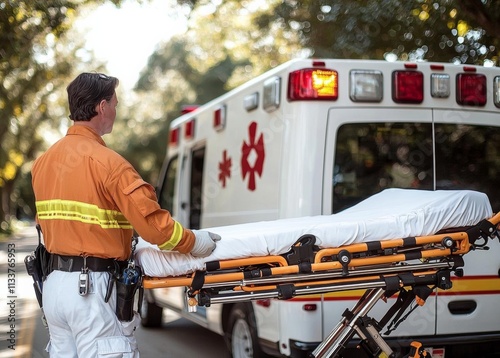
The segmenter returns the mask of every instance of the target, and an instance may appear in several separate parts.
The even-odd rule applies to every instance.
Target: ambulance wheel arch
[[[162,323],[163,308],[157,305],[154,300],[153,296],[149,290],[145,290],[143,300],[141,304],[141,324],[143,327],[154,328],[160,327]]]
[[[259,344],[256,321],[251,303],[237,303],[233,305],[228,306],[229,310],[227,322],[224,329],[225,333],[224,336],[226,344],[233,358],[244,358],[246,357],[261,358],[269,357],[262,350]]]

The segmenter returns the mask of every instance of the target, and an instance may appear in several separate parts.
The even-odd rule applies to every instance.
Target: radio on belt
[[[86,256],[83,257],[84,263],[82,269],[82,271],[79,276],[79,293],[82,297],[83,296],[87,295],[89,287],[89,279],[88,268],[86,264]]]

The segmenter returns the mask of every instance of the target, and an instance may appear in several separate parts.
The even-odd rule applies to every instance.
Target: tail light
[[[338,75],[337,71],[325,69],[300,69],[289,74],[288,95],[289,101],[308,100],[336,100],[338,97]]]
[[[457,75],[457,91],[456,95],[457,103],[461,105],[478,106],[484,106],[486,103],[486,76],[481,74],[462,73]]]
[[[393,82],[392,83],[392,95],[394,102],[399,103],[421,103],[423,100],[423,73],[419,71],[394,71],[392,75]]]

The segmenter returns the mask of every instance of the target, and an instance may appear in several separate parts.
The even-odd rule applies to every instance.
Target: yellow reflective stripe
[[[41,220],[66,220],[98,225],[105,229],[132,229],[132,226],[121,212],[114,210],[103,209],[95,205],[76,201],[66,200],[46,200],[42,201],[36,201],[36,206],[38,218]]]
[[[183,234],[183,229],[181,224],[176,221],[174,221],[174,227],[173,232],[170,238],[164,243],[157,246],[162,250],[172,250],[179,243],[182,238]]]

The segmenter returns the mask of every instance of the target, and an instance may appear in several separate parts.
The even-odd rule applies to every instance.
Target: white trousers
[[[80,272],[71,272],[53,271],[44,282],[43,289],[43,307],[49,330],[50,340],[46,350],[52,358],[91,358],[95,357],[118,358],[139,358],[139,353],[136,340],[133,334],[140,319],[137,313],[131,322],[122,322],[118,320],[115,313],[116,301],[116,286],[107,304],[104,300],[110,275],[105,272],[89,272],[90,283],[89,292],[86,296],[79,296],[78,280]]]

